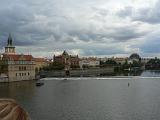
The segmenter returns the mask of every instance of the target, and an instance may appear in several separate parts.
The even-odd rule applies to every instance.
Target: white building
[[[141,58],[141,63],[147,64],[145,63],[149,62],[151,59],[155,59],[153,58]]]
[[[97,58],[93,58],[89,57],[91,58],[84,58],[80,59],[79,64],[80,68],[83,69],[85,67],[99,67],[100,63],[100,62]]]

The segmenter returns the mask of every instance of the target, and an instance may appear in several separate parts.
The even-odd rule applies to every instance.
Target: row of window
[[[30,75],[29,71],[28,73],[16,73],[16,76],[29,76]]]
[[[6,52],[14,52],[16,50],[12,49],[9,48],[4,51]]]
[[[10,66],[9,69],[15,71],[16,70],[23,71],[30,70],[34,70],[34,66]]]
[[[26,66],[19,66],[19,71],[21,71],[26,70]]]
[[[28,64],[29,65],[34,64],[34,61],[16,61],[8,60],[10,61],[5,61],[7,65],[8,64]]]

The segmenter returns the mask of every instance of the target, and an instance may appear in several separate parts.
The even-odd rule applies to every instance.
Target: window
[[[19,66],[19,71],[21,71],[21,66]]]

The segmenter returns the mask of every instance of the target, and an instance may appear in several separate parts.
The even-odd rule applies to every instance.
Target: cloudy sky
[[[0,7],[0,47],[1,51],[3,50],[7,40],[8,34],[11,33],[14,40],[14,44],[18,53],[32,54],[35,56],[39,56],[50,57],[54,54],[60,54],[63,50],[67,50],[70,54],[78,54],[81,56],[127,56],[134,52],[138,53],[142,56],[147,57],[152,57],[156,56],[160,57],[160,0],[1,0]]]

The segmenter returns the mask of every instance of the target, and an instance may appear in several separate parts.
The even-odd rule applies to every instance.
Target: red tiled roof
[[[17,61],[22,60],[29,61],[33,60],[33,59],[32,55],[28,55],[18,54],[12,54],[14,55],[10,54],[4,54],[3,58],[6,59]]]

